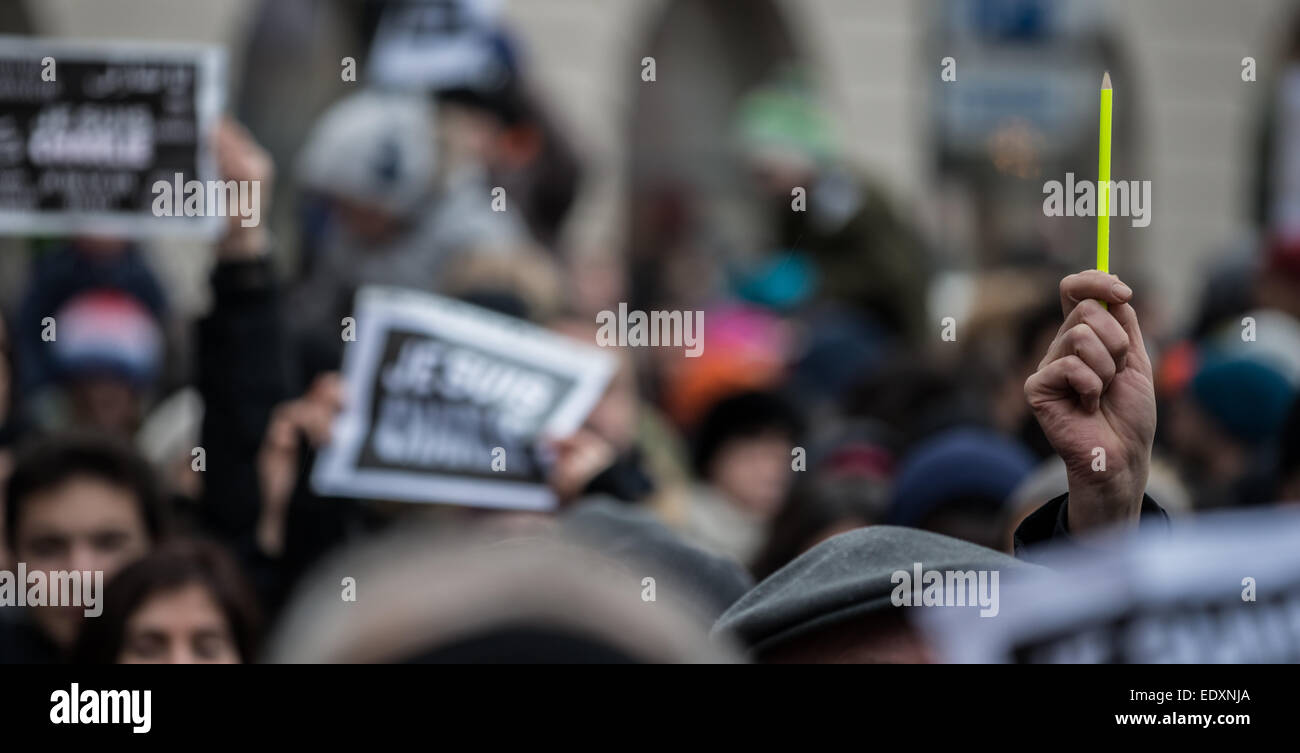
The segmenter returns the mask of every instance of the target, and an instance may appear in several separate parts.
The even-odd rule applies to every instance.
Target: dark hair
[[[836,524],[855,520],[862,526],[883,522],[886,484],[882,481],[875,484],[860,478],[827,478],[815,476],[802,476],[791,490],[783,505],[769,525],[767,541],[749,566],[756,580],[761,580],[783,567],[816,543],[814,537]]]
[[[76,477],[89,477],[128,491],[133,495],[151,540],[158,540],[165,525],[162,498],[151,466],[131,448],[119,441],[98,434],[82,435],[57,435],[41,438],[21,449],[16,458],[13,472],[6,485],[5,502],[5,537],[10,549],[16,548],[18,524],[23,504],[34,495],[59,486]]]
[[[707,478],[711,464],[724,445],[735,439],[756,437],[768,431],[778,431],[788,435],[794,444],[799,442],[804,430],[804,421],[797,409],[789,400],[774,392],[749,391],[725,397],[714,404],[699,423],[694,440],[693,466],[698,477]]]
[[[868,376],[854,388],[844,406],[849,416],[878,420],[894,432],[897,438],[895,450],[903,454],[913,445],[933,434],[960,425],[988,425],[988,410],[985,398],[978,388],[990,378],[979,366],[972,366],[958,373],[949,368],[942,367],[926,355],[900,356]]]
[[[108,584],[102,597],[103,611],[99,617],[84,621],[73,654],[73,662],[81,664],[111,664],[117,661],[124,643],[127,623],[133,614],[151,597],[160,593],[173,592],[190,585],[200,585],[208,591],[223,613],[241,659],[247,663],[256,657],[261,626],[261,615],[254,593],[234,559],[221,547],[205,540],[177,538],[166,541],[149,554],[120,571]]]

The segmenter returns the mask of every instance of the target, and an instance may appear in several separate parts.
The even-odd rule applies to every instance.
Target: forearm
[[[210,524],[226,535],[237,535],[248,530],[255,520],[257,508],[256,456],[273,406],[288,396],[287,366],[284,360],[285,347],[279,322],[279,295],[269,257],[265,256],[219,262],[212,275],[214,305],[210,314],[198,323],[198,387],[206,408],[200,437],[208,457],[208,471],[205,475],[204,493],[211,516]]]

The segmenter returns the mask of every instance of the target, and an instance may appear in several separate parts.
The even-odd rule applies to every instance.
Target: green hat
[[[736,128],[742,147],[748,151],[778,150],[797,153],[818,162],[829,159],[834,155],[835,149],[831,126],[825,112],[801,77],[788,74],[773,82],[761,85],[742,97],[737,109]]]

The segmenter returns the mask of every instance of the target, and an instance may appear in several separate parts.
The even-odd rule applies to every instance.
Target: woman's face
[[[715,485],[734,505],[766,520],[776,513],[785,497],[793,477],[791,458],[793,443],[788,436],[778,431],[767,431],[757,436],[734,438],[724,444],[712,462],[710,478]]]
[[[234,664],[242,662],[228,623],[221,609],[207,588],[194,582],[175,590],[156,593],[147,598],[128,620],[118,663],[127,664],[151,663],[176,664]]]

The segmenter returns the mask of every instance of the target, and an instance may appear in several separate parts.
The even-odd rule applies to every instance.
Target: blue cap
[[[895,479],[889,522],[894,525],[915,526],[931,513],[958,499],[978,498],[1004,502],[1034,467],[1033,455],[1020,444],[989,430],[967,427],[944,431],[923,441],[904,458]]]
[[[1281,426],[1294,394],[1293,388],[1281,372],[1256,360],[1243,358],[1228,358],[1207,361],[1192,380],[1191,393],[1196,402],[1218,426],[1238,440],[1251,444],[1263,443],[1275,435]]]

